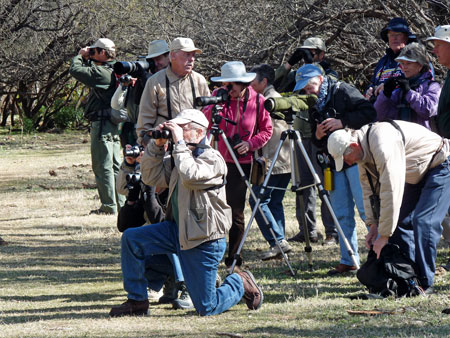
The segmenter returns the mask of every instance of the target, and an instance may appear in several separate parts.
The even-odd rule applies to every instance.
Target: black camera
[[[129,196],[128,200],[132,201],[137,200],[138,196],[139,196],[141,179],[141,174],[138,170],[134,173],[130,173],[125,176],[126,182],[127,182],[126,187],[129,191]]]
[[[240,154],[236,151],[238,150],[233,148],[238,144],[242,142],[242,140],[239,134],[235,134],[231,137],[227,137],[227,139],[230,145],[233,149],[234,153],[235,153],[236,157],[243,157],[247,156],[247,153],[241,154]]]
[[[157,139],[170,139],[172,138],[172,134],[170,130],[166,128],[161,129],[163,130],[151,130],[149,134],[150,138]]]
[[[114,64],[113,69],[114,67],[114,72],[118,75],[128,74],[136,78],[140,77],[150,69],[150,63],[145,60],[140,60],[138,61],[119,61]]]
[[[130,184],[132,184],[139,183],[141,180],[141,174],[140,172],[136,172],[131,174],[130,173],[126,175],[126,182]]]
[[[216,96],[210,96],[212,97],[205,96],[201,96],[196,98],[194,103],[198,106],[204,106],[214,104],[221,104],[226,102],[229,98],[229,90],[232,88],[227,87],[227,89],[223,88],[221,88],[217,91]]]
[[[124,155],[125,157],[129,157],[136,158],[140,156],[141,151],[142,151],[145,149],[141,146],[136,145],[129,149],[124,149]]]
[[[334,108],[327,108],[321,111],[320,111],[316,109],[311,109],[310,112],[310,116],[309,120],[312,124],[314,122],[318,124],[322,123],[324,121],[329,118],[336,118],[338,114]]]

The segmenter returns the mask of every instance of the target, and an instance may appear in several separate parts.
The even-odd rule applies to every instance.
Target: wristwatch
[[[184,141],[183,139],[176,142],[178,143],[176,144],[181,145],[186,145],[185,139]]]

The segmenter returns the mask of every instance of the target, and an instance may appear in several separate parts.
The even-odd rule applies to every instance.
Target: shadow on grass
[[[14,297],[10,298],[0,297],[1,300],[8,301],[43,302],[60,302],[63,298],[65,303],[74,302],[102,302],[105,304],[91,304],[84,306],[70,306],[44,307],[20,310],[10,310],[2,311],[2,324],[10,324],[23,323],[46,320],[63,319],[71,320],[78,319],[102,319],[109,318],[108,313],[113,305],[118,305],[126,299],[120,300],[111,304],[111,298],[117,298],[117,294],[109,293],[87,293],[89,294],[73,295],[69,294],[65,295],[26,297]],[[153,314],[152,311],[153,303],[150,307],[150,318],[174,318],[174,320],[188,316],[192,316],[199,317],[195,310],[183,311],[175,311],[169,306],[165,306],[168,310],[163,314]]]
[[[272,336],[280,337],[284,336],[289,337],[371,337],[390,336],[389,332],[392,332],[392,326],[380,326],[378,321],[373,321],[373,324],[369,323],[365,323],[363,327],[353,327],[349,324],[348,326],[338,325],[331,327],[327,327],[323,329],[308,329],[298,328],[288,329],[274,326],[260,327],[247,331],[247,333],[260,334],[266,336]],[[450,332],[450,326],[449,324],[436,327],[430,324],[426,326],[416,325],[408,325],[397,327],[395,332],[398,332],[400,327],[401,335],[403,337],[413,337],[434,336],[433,333],[437,336],[444,336],[441,334]],[[301,321],[299,325],[301,328]]]

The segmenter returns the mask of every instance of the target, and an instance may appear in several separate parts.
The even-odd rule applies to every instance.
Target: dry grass
[[[260,311],[248,311],[245,304],[239,304],[226,313],[212,317],[200,317],[193,311],[172,310],[170,306],[151,304],[151,317],[110,319],[106,316],[111,306],[123,301],[126,297],[122,287],[120,265],[120,235],[115,227],[115,216],[88,216],[89,210],[99,207],[90,166],[89,149],[85,134],[45,135],[23,138],[0,135],[0,235],[10,243],[0,248],[0,337],[216,337],[218,332],[241,334],[246,337],[337,337],[350,336],[367,337],[390,336],[401,337],[448,336],[450,329],[450,316],[441,313],[442,308],[450,307],[449,275],[437,276],[436,285],[439,294],[425,298],[373,301],[350,300],[348,296],[365,291],[354,276],[331,278],[325,272],[339,261],[338,246],[313,245],[314,271],[306,271],[307,263],[302,246],[297,245],[290,259],[298,275],[293,278],[286,274],[287,268],[282,260],[263,262],[258,259],[261,251],[268,249],[254,223],[244,249],[244,260],[264,288],[265,302]],[[285,200],[288,236],[295,234],[298,228],[293,194],[289,192]],[[376,309],[398,310],[403,313],[370,317],[348,315],[347,310]],[[438,255],[438,263],[444,262],[449,251],[442,243]],[[358,223],[360,233],[364,233],[363,225]],[[221,265],[220,273],[224,276],[225,272]],[[367,255],[363,248],[361,256]]]

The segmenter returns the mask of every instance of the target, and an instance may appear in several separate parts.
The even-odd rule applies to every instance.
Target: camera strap
[[[166,80],[166,90],[167,106],[168,116],[168,120],[171,120],[172,118],[172,113],[170,95],[170,82],[167,76],[168,75],[165,76]],[[196,95],[194,83],[191,74],[189,74],[189,78],[191,86],[193,101],[193,106],[194,110],[196,108],[196,104],[195,101]]]
[[[366,139],[367,145],[375,167],[375,174],[377,181],[377,185],[379,185],[379,175],[373,154],[370,148],[369,136],[373,123],[370,123],[366,134]],[[399,131],[402,137],[403,144],[405,145],[405,137],[400,127],[394,120],[390,119],[385,120],[381,122],[388,122],[395,128]],[[369,182],[373,194],[377,194],[376,193],[375,187],[372,180],[372,176],[367,169],[365,169]]]

